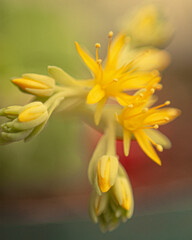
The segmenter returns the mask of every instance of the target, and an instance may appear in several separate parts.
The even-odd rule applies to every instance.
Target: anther
[[[98,59],[97,62],[99,64],[103,63],[102,62],[102,59]]]
[[[112,38],[113,34],[112,30],[111,32],[110,30],[108,37],[111,38]]]
[[[118,79],[116,78],[114,78],[113,81],[118,82]]]
[[[139,95],[141,98],[145,95],[143,93],[139,93]]]
[[[159,152],[162,152],[163,151],[163,147],[161,145],[157,144],[156,147]]]
[[[164,119],[165,121],[169,121],[171,119],[169,117],[165,117]]]
[[[129,108],[133,108],[133,104],[130,104],[126,106]]]
[[[100,48],[101,47],[100,43],[96,43],[95,46],[96,48]]]
[[[162,84],[157,84],[156,87],[157,90],[161,90],[163,88]]]
[[[168,105],[172,102],[168,101],[167,101],[166,100],[165,105]]]
[[[156,124],[152,127],[155,129],[158,129],[159,127],[160,126]]]
[[[151,88],[150,91],[152,94],[156,91],[155,90],[154,88]]]

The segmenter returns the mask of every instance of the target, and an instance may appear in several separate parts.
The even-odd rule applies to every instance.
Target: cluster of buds
[[[22,140],[26,140],[30,138],[30,137],[41,130],[45,124],[49,116],[47,108],[42,102],[33,102],[23,106],[13,106],[1,109],[0,112],[0,116],[3,116],[9,119],[9,121],[1,125],[2,131],[1,133],[2,139],[1,138],[2,143],[7,143]]]
[[[92,193],[89,206],[89,212],[92,219],[95,223],[99,223],[100,227],[103,232],[110,231],[114,229],[119,225],[120,221],[126,222],[130,218],[132,217],[134,208],[134,202],[132,188],[128,176],[126,172],[121,164],[119,164],[118,171],[115,181],[112,187],[107,191],[102,193],[98,193],[95,189]]]
[[[1,125],[0,141],[4,144],[22,140],[28,140],[39,133],[43,128],[54,110],[58,107],[59,110],[68,114],[75,114],[103,134],[97,145],[89,164],[88,173],[89,181],[93,188],[93,192],[90,201],[90,214],[94,222],[99,222],[101,229],[104,231],[113,229],[119,224],[120,220],[125,221],[132,216],[134,207],[133,195],[131,185],[128,176],[120,162],[116,152],[116,139],[122,139],[123,143],[125,156],[129,156],[130,143],[134,138],[148,157],[161,166],[161,161],[154,148],[161,152],[165,148],[169,148],[171,144],[168,138],[158,131],[159,126],[163,125],[175,119],[181,113],[177,108],[162,107],[170,105],[170,101],[167,101],[163,104],[153,107],[151,106],[158,100],[154,93],[162,88],[160,71],[164,69],[168,64],[170,59],[168,54],[165,51],[145,46],[145,49],[133,49],[134,44],[130,44],[131,38],[126,35],[125,31],[121,31],[113,40],[113,32],[109,32],[109,39],[107,56],[104,65],[99,57],[99,52],[100,44],[96,42],[96,59],[93,58],[76,43],[76,48],[81,58],[92,73],[92,78],[80,80],[75,79],[60,68],[52,66],[48,67],[49,76],[34,74],[25,74],[20,78],[13,79],[12,82],[24,92],[35,96],[35,101],[24,106],[11,106],[0,110],[0,115],[5,117],[9,120]],[[130,34],[134,40],[134,34],[130,32]]]
[[[113,140],[112,128],[108,133],[104,134],[99,141],[95,150],[92,158],[90,162],[88,170],[88,174],[89,180],[94,189],[91,196],[90,201],[89,213],[92,219],[95,223],[99,223],[100,227],[103,232],[107,231],[111,231],[116,228],[121,220],[124,222],[131,217],[133,213],[134,205],[132,189],[128,176],[124,168],[119,161],[118,157],[115,153],[115,146]]]

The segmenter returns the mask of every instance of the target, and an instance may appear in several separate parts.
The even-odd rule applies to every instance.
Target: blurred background
[[[173,107],[177,107],[182,110],[182,114],[176,121],[160,129],[172,140],[172,148],[161,153],[162,167],[155,165],[140,149],[133,141],[129,158],[122,157],[122,142],[117,142],[118,152],[131,180],[135,199],[135,212],[133,218],[125,224],[121,225],[115,232],[102,235],[97,225],[93,224],[89,219],[87,207],[91,189],[88,182],[87,175],[88,162],[98,139],[100,135],[89,127],[73,119],[64,119],[59,116],[53,115],[42,134],[27,143],[15,143],[5,146],[0,146],[0,231],[1,239],[114,239],[190,239],[192,235],[192,154],[190,150],[191,136],[191,103],[192,49],[191,44],[192,0],[152,1],[161,5],[175,30],[172,38],[163,46],[171,54],[172,62],[163,74],[163,91],[159,92],[159,103],[170,99]],[[109,31],[119,32],[122,20],[131,15],[132,10],[144,3],[140,0],[80,0],[27,0],[0,0],[0,108],[11,105],[19,104],[23,105],[31,100],[31,96],[20,92],[11,84],[10,79],[29,72],[47,74],[47,65],[54,65],[62,68],[76,78],[88,77],[89,73],[81,61],[75,49],[74,40],[78,42],[94,54],[95,50],[94,43],[101,42],[101,57],[105,57],[107,46],[107,36]]]

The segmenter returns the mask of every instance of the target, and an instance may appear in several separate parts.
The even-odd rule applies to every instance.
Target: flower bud
[[[103,155],[99,160],[97,166],[97,172],[98,184],[101,191],[102,192],[107,192],[115,182],[117,176],[118,168],[118,159],[116,156],[108,155]]]
[[[55,80],[52,78],[44,75],[34,74],[26,74],[22,75],[22,78],[17,78],[12,80],[13,83],[17,85],[20,89],[26,92],[33,94],[37,96],[46,97],[52,95],[55,85]]]
[[[161,47],[165,45],[171,38],[173,34],[174,30],[173,27],[167,17],[163,8],[156,4],[148,4],[142,6],[131,13],[128,14],[128,17],[125,17],[123,21],[122,20],[121,28],[131,37],[133,46],[135,47],[148,46],[146,45],[152,46]]]
[[[16,106],[16,105],[14,106],[10,106],[6,108],[0,109],[0,116],[4,116],[10,119],[14,119],[17,118],[18,115],[21,109],[21,106]]]
[[[97,222],[97,217],[101,215],[106,208],[107,207],[108,199],[108,194],[106,194],[98,195],[97,192],[94,191],[91,196],[90,203],[90,215],[93,221],[96,222]]]
[[[123,208],[128,211],[132,209],[133,207],[133,199],[131,186],[128,181],[125,177],[122,177],[118,176],[115,183],[113,187],[113,193],[119,205]]]
[[[9,118],[12,118],[12,120],[2,124],[1,127],[2,129],[1,136],[5,143],[23,140],[27,139],[30,135],[35,133],[38,134],[45,124],[49,116],[46,106],[41,102],[33,102],[31,103],[26,105],[22,107],[23,106],[13,106],[6,108],[0,110],[0,116],[5,116]]]

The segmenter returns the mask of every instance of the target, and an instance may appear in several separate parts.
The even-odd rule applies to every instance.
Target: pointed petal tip
[[[75,45],[77,49],[77,51],[80,46],[77,41],[75,41]]]
[[[162,166],[162,164],[161,160],[159,160],[155,162],[160,166]]]
[[[124,154],[127,158],[129,154],[129,153],[125,148],[124,150]]]
[[[98,126],[100,122],[100,118],[96,118],[95,116],[94,121],[96,126]]]

